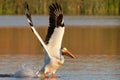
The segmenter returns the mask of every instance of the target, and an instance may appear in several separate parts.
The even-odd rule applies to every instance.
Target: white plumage
[[[62,52],[60,52],[62,41],[63,36],[64,32],[64,27],[58,27],[60,28],[55,28],[55,29],[49,41],[49,44],[47,44],[47,47],[50,53],[50,55],[58,58],[60,57],[60,53]],[[57,45],[56,46],[56,44],[57,44]]]
[[[46,36],[45,43],[44,42],[41,38],[39,34],[37,32],[33,25],[31,18],[31,14],[29,12],[28,4],[24,7],[26,7],[26,16],[29,23],[33,32],[36,36],[40,42],[44,50],[45,57],[44,60],[44,64],[40,71],[38,72],[37,73],[38,76],[41,76],[41,74],[45,74],[44,75],[46,78],[47,74],[50,74],[48,73],[52,74],[52,77],[55,77],[55,75],[54,75],[56,71],[64,62],[63,52],[64,53],[68,53],[71,57],[75,58],[76,57],[69,52],[68,51],[66,48],[63,48],[61,49],[62,40],[64,33],[65,28],[64,25],[63,12],[61,7],[60,4],[56,3],[54,3],[50,5],[49,8],[50,9],[49,14],[49,25],[48,32]]]

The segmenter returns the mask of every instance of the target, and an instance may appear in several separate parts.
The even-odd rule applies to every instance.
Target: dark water
[[[65,25],[79,26],[82,25],[120,25],[120,16],[64,16]],[[28,23],[25,16],[0,16],[0,26],[10,26],[8,27],[15,26],[24,26],[28,25]],[[49,17],[47,16],[32,16],[33,22],[36,26],[48,26],[49,24]]]
[[[47,80],[120,80],[120,55],[77,55],[77,59],[71,59],[67,57],[64,58],[66,58],[65,63],[57,72],[56,74],[61,76],[60,78],[54,79],[44,79]],[[10,54],[6,55],[2,54],[4,55],[0,55],[0,74],[15,74],[15,72],[22,70],[27,74],[33,74],[30,72],[35,72],[39,70],[39,69],[43,63],[43,55],[42,57],[39,55],[14,55]],[[0,80],[44,80],[40,78],[24,78],[6,77],[0,77]],[[32,70],[31,71],[27,71],[26,69]]]

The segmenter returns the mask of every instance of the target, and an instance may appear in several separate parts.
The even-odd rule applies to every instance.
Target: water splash
[[[26,63],[28,64],[23,64],[20,69],[20,71],[19,69],[16,73],[15,71],[14,77],[37,77],[36,71],[37,73],[38,69],[38,68],[34,66],[36,65],[32,64]]]

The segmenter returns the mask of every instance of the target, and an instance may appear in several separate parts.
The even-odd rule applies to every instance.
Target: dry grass
[[[67,47],[72,53],[79,54],[119,54],[120,52],[120,27],[118,26],[105,27],[99,26],[95,27],[81,26],[74,26],[70,27],[67,27],[66,30],[63,41],[63,46]],[[6,54],[4,53],[15,54],[37,54],[42,53],[42,48],[38,41],[34,35],[31,31],[29,27],[23,27],[15,28],[17,27],[7,28],[1,27],[0,30],[0,54]],[[47,27],[37,27],[37,30],[42,37],[44,39],[47,32]]]

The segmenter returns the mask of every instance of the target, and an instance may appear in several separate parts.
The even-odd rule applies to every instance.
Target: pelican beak
[[[72,53],[65,48],[62,49],[62,54],[64,54],[72,58],[76,58]]]

